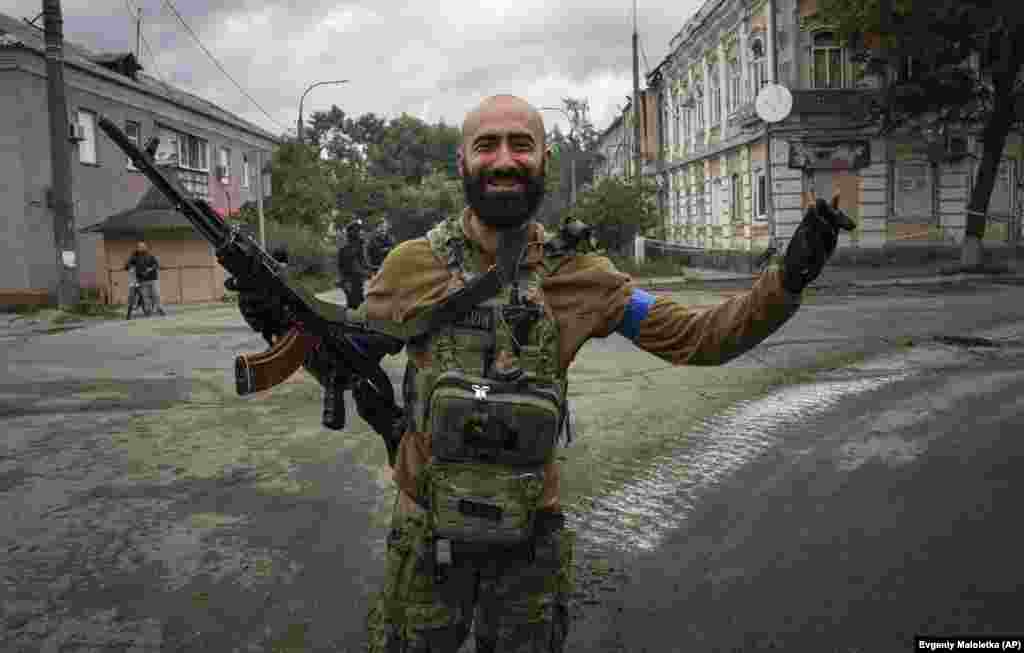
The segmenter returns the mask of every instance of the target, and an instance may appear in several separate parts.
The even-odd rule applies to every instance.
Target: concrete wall
[[[0,215],[4,220],[5,241],[0,246],[0,286],[56,290],[57,274],[53,245],[52,212],[46,205],[46,192],[51,183],[45,62],[41,55],[25,49],[6,54],[7,69],[0,68],[0,83],[5,91],[0,97],[0,115],[12,118],[0,125],[0,172],[5,180],[0,188]],[[217,208],[227,209],[225,189],[213,173],[221,145],[231,148],[232,179],[226,187],[231,196],[231,208],[235,210],[244,202],[257,199],[255,178],[249,189],[240,188],[242,152],[260,149],[271,151],[273,140],[196,112],[140,90],[133,82],[95,74],[67,65],[64,70],[69,115],[76,118],[79,108],[105,115],[123,127],[127,119],[141,123],[142,145],[162,125],[203,138],[208,142],[210,202]],[[81,228],[103,221],[109,215],[135,206],[150,184],[142,174],[129,168],[122,152],[97,128],[96,165],[80,162],[78,145],[72,147],[72,180],[76,227]],[[99,234],[79,234],[79,273],[83,287],[105,285],[110,278],[98,256],[102,249]]]
[[[9,125],[7,129],[0,129],[0,239],[4,243],[22,243],[30,239],[30,223],[26,221],[26,209],[30,201],[25,192],[25,173],[22,152],[22,132],[29,127],[29,120],[21,108],[23,102],[21,92],[15,81],[18,71],[7,68],[0,68],[0,89],[5,89],[0,95],[0,116],[4,116]],[[29,288],[29,273],[25,248],[7,248],[4,256],[0,256],[0,288]]]

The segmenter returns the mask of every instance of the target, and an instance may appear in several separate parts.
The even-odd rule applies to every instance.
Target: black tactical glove
[[[253,329],[262,335],[267,342],[272,345],[272,337],[281,335],[287,331],[288,323],[282,304],[263,289],[240,284],[236,276],[225,280],[225,288],[239,293],[238,303],[240,311],[247,324]]]
[[[819,276],[825,264],[836,248],[838,237],[838,230],[841,226],[845,228],[849,219],[836,207],[829,206],[824,200],[818,199],[815,207],[808,210],[789,243],[786,250],[783,263],[783,285],[788,291],[798,294],[809,284]]]

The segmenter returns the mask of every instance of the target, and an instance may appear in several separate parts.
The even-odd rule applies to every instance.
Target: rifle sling
[[[438,304],[424,308],[413,319],[400,323],[387,320],[378,320],[365,317],[365,310],[347,311],[345,322],[373,331],[380,332],[405,341],[435,330],[439,327],[456,321],[470,312],[474,307],[498,294],[502,288],[516,278],[519,264],[525,253],[527,242],[527,229],[504,230],[498,231],[498,264],[459,290],[449,295]]]

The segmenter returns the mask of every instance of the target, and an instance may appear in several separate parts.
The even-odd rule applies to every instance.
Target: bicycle
[[[127,314],[125,320],[131,320],[133,310],[137,307],[141,309],[146,317],[152,316],[152,308],[145,299],[140,286],[133,274],[129,282]]]

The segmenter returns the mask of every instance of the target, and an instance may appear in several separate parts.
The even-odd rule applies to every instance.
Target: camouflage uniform
[[[504,548],[494,545],[466,552],[453,537],[451,565],[440,565],[438,532],[458,526],[437,492],[457,487],[499,502],[513,518],[501,524],[511,530],[543,517],[560,516],[559,466],[552,453],[517,490],[498,481],[507,470],[495,468],[494,487],[482,489],[489,477],[471,475],[462,480],[460,471],[472,467],[438,464],[439,453],[447,444],[435,434],[425,407],[446,369],[470,367],[479,355],[471,340],[442,332],[406,344],[412,375],[407,372],[406,407],[412,407],[410,423],[400,443],[392,474],[399,489],[388,544],[385,587],[373,603],[368,619],[371,652],[456,652],[474,626],[478,651],[562,652],[568,630],[568,598],[573,590],[573,531],[563,528],[544,530],[531,543]],[[527,340],[516,334],[514,355],[507,350],[513,330],[502,324],[496,333],[496,362],[528,369],[566,394],[568,367],[585,341],[618,331],[646,351],[674,364],[716,365],[742,354],[772,333],[797,311],[800,297],[783,289],[781,269],[773,264],[749,292],[714,307],[695,310],[636,290],[629,276],[618,272],[606,257],[587,252],[553,257],[542,227],[533,224],[520,291],[542,307],[545,318],[530,327]],[[427,238],[404,242],[392,251],[369,286],[366,302],[357,314],[380,324],[410,324],[483,271],[483,255],[465,215],[452,217],[431,231]],[[453,260],[451,244],[462,241],[463,261]],[[507,305],[515,289],[507,288],[493,301]],[[638,295],[643,303],[642,310],[634,308]]]
[[[513,553],[483,552],[457,557],[441,583],[437,580],[428,519],[424,516],[401,516],[396,511],[388,541],[385,586],[370,608],[368,627],[370,640],[369,651],[379,653],[457,652],[475,623],[476,650],[480,653],[494,651],[532,653],[562,652],[568,630],[568,601],[573,585],[573,532],[567,528],[538,539],[533,562],[526,556]]]

